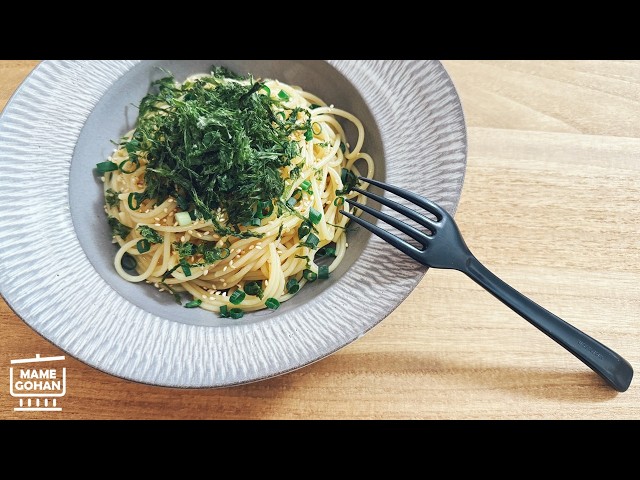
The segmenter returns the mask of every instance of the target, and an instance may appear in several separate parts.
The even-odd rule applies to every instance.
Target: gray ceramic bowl
[[[217,64],[262,78],[275,78],[311,91],[326,101],[357,115],[365,125],[366,138],[363,150],[371,154],[376,162],[376,178],[430,197],[453,213],[458,201],[465,171],[466,139],[462,110],[453,85],[439,62],[415,61],[124,61],[44,62],[27,79],[6,107],[0,122],[0,248],[0,291],[15,311],[37,331],[73,356],[108,373],[151,384],[190,387],[234,385],[277,375],[316,361],[358,338],[384,318],[411,292],[426,270],[361,228],[350,234],[348,256],[329,280],[311,283],[278,310],[250,313],[241,320],[221,319],[206,310],[181,308],[168,296],[147,285],[127,283],[116,274],[112,265],[114,250],[102,207],[101,185],[91,170],[114,149],[110,142],[134,126],[137,112],[133,106],[145,95],[152,80],[164,75],[158,67],[171,71],[179,80]]]

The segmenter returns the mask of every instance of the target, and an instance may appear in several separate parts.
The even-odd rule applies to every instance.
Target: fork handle
[[[614,388],[620,392],[627,391],[633,376],[633,368],[625,359],[612,350],[537,304],[501,280],[471,254],[461,270],[477,283],[545,334],[561,345],[597,373]]]

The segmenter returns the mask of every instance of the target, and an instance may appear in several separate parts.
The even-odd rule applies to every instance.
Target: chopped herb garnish
[[[292,133],[307,126],[295,122],[301,109],[294,109],[285,121],[276,120],[273,108],[279,105],[281,101],[272,99],[264,85],[216,68],[212,74],[178,86],[171,76],[154,82],[152,91],[141,102],[138,122],[134,136],[138,143],[131,146],[129,163],[139,163],[138,157],[143,155],[148,162],[145,173],[146,192],[147,198],[164,199],[173,195],[182,211],[194,212],[196,217],[212,221],[216,233],[225,236],[235,233],[238,238],[262,236],[248,231],[234,232],[230,227],[250,222],[259,202],[271,201],[282,196],[285,184],[279,169],[291,164],[291,160],[299,154],[297,143],[289,138]],[[226,225],[216,216],[218,207],[226,214]],[[241,81],[230,81],[223,75],[230,75]],[[256,94],[261,89],[266,90],[268,95]],[[278,95],[282,99],[285,91]]]
[[[229,310],[229,317],[233,319],[239,319],[243,317],[244,315],[244,311],[238,308],[233,308]]]
[[[151,243],[163,243],[163,237],[156,231],[150,227],[144,225],[139,227],[138,226],[138,231],[143,238],[147,240]]]
[[[181,243],[176,241],[173,245],[178,254],[180,259],[184,259],[186,257],[194,255],[196,247],[195,245],[189,242]]]
[[[313,110],[319,108],[321,108],[321,106],[317,104],[311,104],[309,107],[309,109]]]
[[[219,310],[220,317],[223,318],[229,318],[229,313],[228,308],[226,305],[222,305]]]
[[[264,295],[264,292],[261,285],[257,282],[253,281],[246,284],[245,283],[244,289],[245,293],[251,295],[257,296],[258,298],[262,299]]]
[[[333,203],[335,207],[336,206],[339,207],[343,205],[344,205],[345,200],[344,197],[339,196],[335,198]]]
[[[202,303],[202,300],[198,299],[195,299],[191,301],[184,305],[185,308],[195,308],[199,307]]]
[[[105,200],[107,205],[111,207],[116,207],[119,203],[119,193],[110,188],[105,192]]]
[[[297,293],[299,291],[300,287],[298,282],[295,278],[291,278],[286,284],[286,289],[288,293],[293,294]]]
[[[343,142],[341,142],[340,147],[341,152],[344,154],[346,151],[346,144]]]
[[[111,228],[113,236],[120,236],[124,240],[128,236],[132,229],[129,227],[122,224],[119,220],[114,217],[109,216],[108,223]]]
[[[197,253],[202,254],[206,264],[211,264],[219,260],[227,258],[230,254],[229,248],[225,247],[218,247],[211,243],[203,243],[197,246]]]
[[[300,168],[298,167],[294,167],[296,168],[291,169],[290,173],[290,177],[292,180],[296,180],[300,175]]]
[[[239,289],[237,289],[229,298],[230,303],[234,304],[235,305],[239,305],[245,299],[246,295],[244,291]]]
[[[276,310],[280,307],[280,303],[277,299],[270,297],[265,301],[265,305],[268,309],[272,310]]]
[[[341,172],[341,179],[343,184],[343,188],[335,191],[337,196],[349,194],[353,188],[359,185],[357,178],[353,172],[345,168],[343,168]]]

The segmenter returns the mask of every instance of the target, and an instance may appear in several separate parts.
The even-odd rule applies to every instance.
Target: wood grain
[[[444,61],[459,91],[469,128],[469,165],[457,220],[473,252],[505,280],[541,304],[622,354],[637,368],[640,363],[640,245],[638,241],[640,210],[640,71],[640,62],[564,61]],[[249,419],[301,418],[446,419],[640,419],[640,390],[637,379],[626,393],[616,394],[585,366],[459,273],[432,270],[395,312],[363,338],[325,360],[295,372],[268,381],[227,389],[183,390],[142,385],[112,377],[67,356],[68,389],[62,413],[13,412],[16,400],[9,396],[8,370],[10,359],[40,354],[57,355],[62,352],[25,325],[4,303],[0,301],[0,418]],[[0,66],[0,107],[37,63],[32,61],[1,61]]]

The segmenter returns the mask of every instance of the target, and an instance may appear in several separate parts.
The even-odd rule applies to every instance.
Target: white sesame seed
[[[188,234],[191,235],[193,235],[193,230],[188,230]]]
[[[212,301],[216,299],[215,298],[214,296],[210,296],[209,299],[210,300]]]
[[[162,224],[158,223],[153,224],[158,227],[161,226],[161,225]]]
[[[252,244],[249,248],[249,250],[251,250],[255,248],[254,244],[253,246]]]
[[[264,281],[265,286],[268,286],[269,284],[269,280],[268,279]]]
[[[203,275],[205,276],[209,274],[209,270],[204,270]]]
[[[196,232],[196,235],[200,238],[204,237],[203,236],[200,232]]]
[[[184,236],[185,235],[181,236],[181,241],[183,244],[186,240],[186,237]]]
[[[164,210],[164,213],[168,213],[168,208],[164,208],[163,212]]]
[[[173,203],[174,201],[174,199],[172,198],[170,198],[166,201],[169,203]]]
[[[228,266],[226,266],[223,268],[223,272],[226,272],[228,268]]]
[[[228,292],[222,292],[221,296],[222,295],[224,297],[226,297],[226,293]]]
[[[150,209],[146,209],[144,213],[149,213]]]
[[[345,247],[348,248],[349,246],[348,242],[347,244],[346,242]]]
[[[262,250],[262,248],[263,247],[259,246],[254,247],[258,250]]]
[[[157,223],[158,221],[159,223],[160,219],[159,217],[155,217],[154,219]]]
[[[217,295],[221,295],[221,292],[218,291],[214,294]]]
[[[101,178],[102,183],[103,182],[105,182],[105,178],[103,175]]]
[[[207,298],[207,295],[206,294],[202,294],[202,298],[205,299]]]

